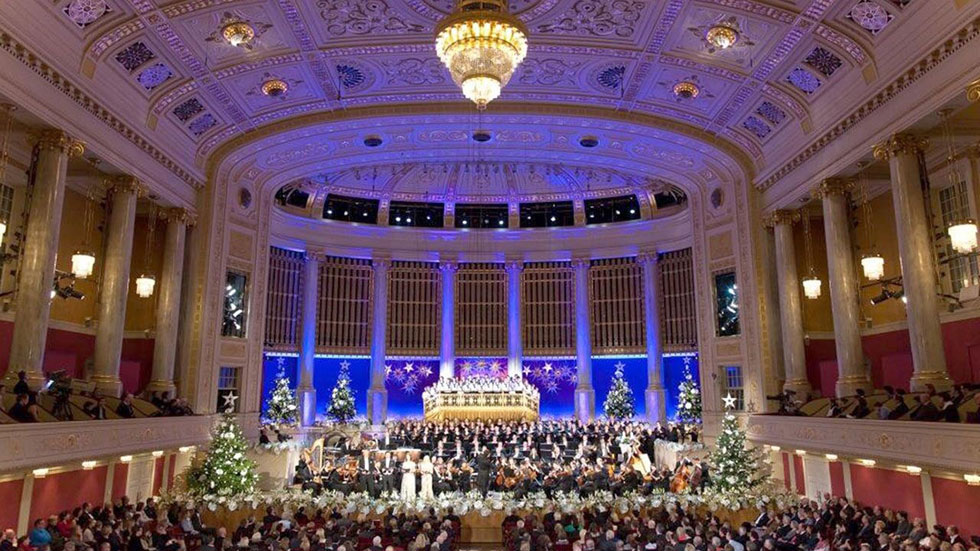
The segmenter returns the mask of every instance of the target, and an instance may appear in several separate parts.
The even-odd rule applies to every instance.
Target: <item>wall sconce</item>
[[[828,461],[833,462],[838,460],[838,455],[836,454],[826,454],[825,456]]]
[[[922,468],[917,466],[912,465],[908,465],[907,464],[906,469],[909,474],[917,476],[922,472]]]
[[[968,485],[973,486],[980,486],[980,475],[976,474],[964,474],[963,476]]]
[[[868,467],[872,467],[876,465],[876,461],[872,459],[860,459],[859,461],[863,466]]]
[[[796,455],[801,456],[805,456],[807,452],[805,450],[801,449],[796,449],[798,450],[795,450]]]
[[[120,457],[120,461],[124,463],[128,463],[132,461],[133,457],[132,455],[124,455]]]
[[[90,461],[84,461],[82,462],[82,466],[83,470],[92,470],[96,467],[97,462],[93,460],[88,460]]]
[[[162,450],[155,450],[157,451],[153,451],[151,455],[155,458],[163,457],[164,453]]]
[[[41,479],[45,477],[49,472],[49,468],[37,468],[39,469],[34,469],[32,472],[33,476],[37,479]]]

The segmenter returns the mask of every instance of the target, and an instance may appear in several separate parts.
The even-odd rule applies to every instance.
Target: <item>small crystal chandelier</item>
[[[141,298],[148,298],[152,296],[154,291],[156,281],[154,275],[142,274],[135,280],[136,290],[136,294]]]
[[[221,34],[226,41],[231,45],[236,47],[247,46],[255,37],[255,30],[249,23],[242,21],[235,21],[222,26]]]
[[[864,255],[861,259],[861,264],[864,276],[871,281],[878,281],[884,276],[884,258],[878,254],[874,245],[874,238],[873,221],[870,204],[870,184],[867,180],[865,170],[868,164],[863,162],[859,165],[860,173],[862,200],[862,213],[864,220],[864,224],[866,239],[871,252]]]
[[[88,244],[89,237],[93,231],[94,221],[94,207],[96,198],[95,191],[89,193],[86,199],[85,204],[83,228],[83,239],[82,246],[71,255],[71,272],[78,279],[86,279],[93,275],[96,258]]]
[[[697,98],[700,93],[700,88],[695,83],[688,81],[682,81],[675,84],[672,89],[674,96],[679,100],[688,100]]]
[[[954,251],[961,254],[968,254],[978,247],[977,223],[972,219],[964,216],[968,211],[968,203],[962,195],[962,181],[955,162],[955,153],[949,123],[949,117],[951,110],[945,109],[939,113],[943,124],[943,131],[947,147],[948,176],[951,188],[957,215],[964,217],[954,219],[947,228],[947,232],[950,238],[950,244]]]
[[[723,24],[718,24],[709,28],[705,36],[705,40],[717,49],[727,49],[733,46],[739,40],[739,33],[731,26]]]
[[[462,90],[465,97],[476,103],[478,109],[485,109],[487,104],[498,97],[527,53],[527,28],[519,19],[508,13],[504,0],[460,0],[452,14],[443,19],[436,27],[436,50],[440,59],[449,70],[454,81]]]
[[[0,184],[6,184],[5,176],[9,158],[8,153],[8,144],[10,131],[13,120],[12,112],[17,109],[13,104],[0,104],[0,112],[3,116],[3,128],[2,141],[0,141]],[[7,220],[0,219],[0,244],[2,242],[7,230]]]
[[[802,218],[803,222],[805,251],[808,274],[802,281],[803,288],[805,297],[812,300],[821,297],[821,292],[822,282],[815,274],[812,259],[812,248],[810,226],[810,218],[808,209],[804,209],[805,211]]]
[[[273,78],[262,83],[261,89],[262,93],[266,96],[274,98],[278,98],[285,95],[289,88],[288,83],[281,79]]]

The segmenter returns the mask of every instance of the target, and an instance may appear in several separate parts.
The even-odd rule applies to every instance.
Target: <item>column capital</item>
[[[636,261],[640,264],[644,265],[649,264],[656,264],[659,260],[659,255],[657,251],[641,251],[636,257]]]
[[[439,266],[439,270],[443,272],[451,272],[453,273],[457,271],[459,267],[458,261],[440,261]]]
[[[572,258],[571,263],[572,267],[577,270],[582,269],[588,269],[591,265],[591,259],[587,258]]]
[[[390,268],[391,264],[391,258],[372,258],[372,267],[375,271],[382,270],[386,270]]]
[[[136,194],[137,198],[145,196],[147,189],[136,177],[129,175],[122,175],[114,178],[109,181],[108,189],[110,193],[127,193]]]
[[[980,102],[980,79],[976,79],[967,85],[967,99],[971,102]]]
[[[524,266],[524,260],[512,259],[510,260],[506,260],[504,264],[505,269],[508,273],[513,272],[519,273],[523,270]]]
[[[776,210],[764,216],[763,221],[764,226],[768,228],[773,228],[778,225],[792,225],[801,219],[800,211],[780,209],[781,210]]]
[[[56,129],[44,129],[32,136],[32,140],[39,148],[44,149],[61,151],[71,157],[81,156],[84,152],[84,142],[74,139],[62,130]]]
[[[308,249],[304,253],[304,261],[309,263],[310,262],[320,262],[324,261],[327,255],[323,250]]]
[[[186,208],[180,207],[173,207],[162,209],[160,213],[160,218],[169,222],[181,223],[187,226],[194,226],[197,220],[197,216]]]
[[[846,195],[853,187],[853,181],[841,178],[829,178],[820,182],[812,193],[812,197],[820,199],[835,195]]]
[[[909,154],[914,155],[926,148],[928,144],[928,140],[919,136],[905,133],[895,134],[886,140],[873,146],[873,154],[876,160],[887,160],[900,154]]]

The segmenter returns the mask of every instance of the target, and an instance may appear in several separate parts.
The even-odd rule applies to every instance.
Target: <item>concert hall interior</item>
[[[0,3],[0,551],[470,551],[980,551],[980,0],[20,0]]]

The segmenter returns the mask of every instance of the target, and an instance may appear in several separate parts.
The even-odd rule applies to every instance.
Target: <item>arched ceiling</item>
[[[651,142],[679,144],[677,149],[655,146],[658,155],[684,155],[683,148],[694,150],[692,175],[712,168],[697,161],[699,147],[740,151],[727,157],[750,159],[744,178],[767,169],[772,159],[789,159],[876,90],[879,74],[891,79],[906,69],[907,59],[890,52],[930,47],[962,22],[962,15],[946,9],[915,20],[929,2],[910,0],[512,0],[511,9],[531,29],[529,55],[486,116],[506,115],[515,128],[532,128],[556,147],[540,148],[526,142],[523,157],[508,151],[508,161],[572,162],[586,158],[574,151],[555,156],[557,141],[579,113],[606,112],[583,120],[647,121]],[[272,149],[276,140],[265,131],[279,123],[321,117],[340,122],[347,113],[373,109],[372,132],[397,139],[407,113],[457,114],[474,112],[436,58],[432,37],[435,24],[451,9],[451,0],[51,0],[0,4],[0,20],[15,39],[98,102],[91,109],[113,116],[111,127],[192,186],[206,179],[205,169],[228,144]],[[248,20],[258,33],[251,48],[234,47],[221,39],[220,28],[230,19]],[[742,36],[732,49],[716,51],[703,38],[708,27],[723,22],[737,28]],[[695,100],[677,100],[670,91],[681,79],[696,82],[702,91]],[[283,97],[263,96],[260,85],[272,76],[286,81],[291,89]],[[317,130],[335,142],[303,146],[346,149],[341,128]],[[466,162],[469,149],[443,144],[444,161]],[[554,113],[566,109],[566,121],[547,127],[539,113]],[[307,178],[337,167],[300,164],[279,169],[308,169]],[[357,164],[364,168],[393,159],[369,152]],[[458,125],[467,132],[483,126],[473,116]],[[349,133],[352,143],[370,132],[361,127]],[[422,123],[411,131],[421,140]]]

